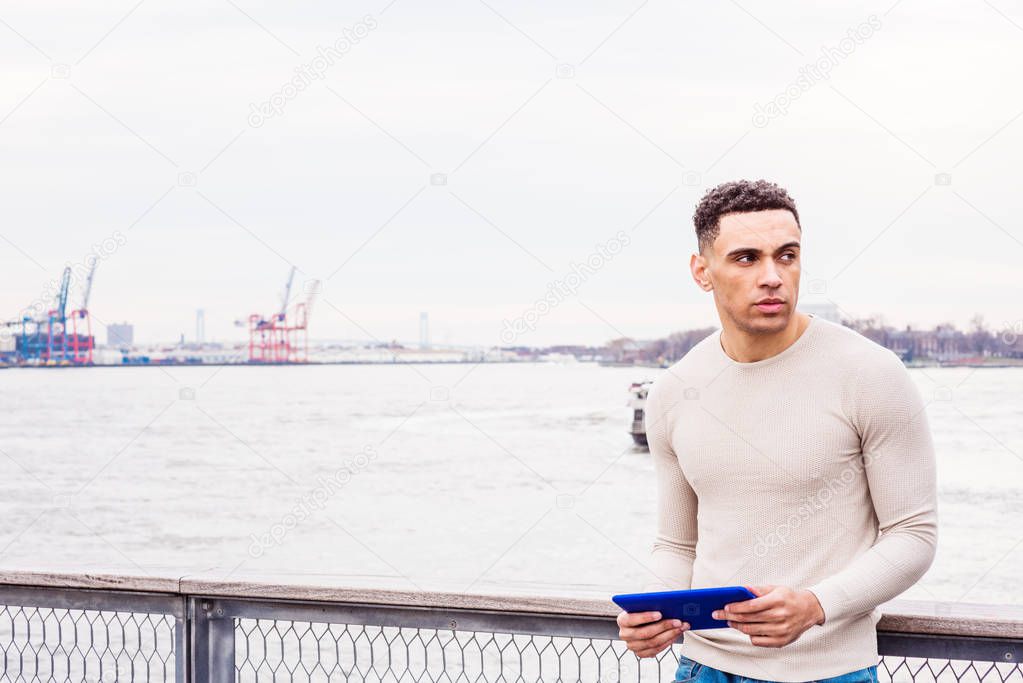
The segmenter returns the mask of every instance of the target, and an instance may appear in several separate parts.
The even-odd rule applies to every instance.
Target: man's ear
[[[713,289],[710,279],[706,258],[698,253],[694,253],[691,257],[690,261],[691,273],[698,286],[705,291],[709,291]]]

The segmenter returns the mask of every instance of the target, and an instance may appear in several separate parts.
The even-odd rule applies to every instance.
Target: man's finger
[[[760,612],[740,614],[741,613],[725,613],[720,617],[724,620],[733,621],[743,623],[765,623],[780,622],[784,620],[778,608],[770,608]]]
[[[633,640],[647,640],[658,636],[664,632],[676,628],[675,623],[676,620],[662,620],[649,625],[636,628],[628,628],[622,629],[622,638]]]
[[[683,629],[679,628],[673,628],[651,639],[648,644],[648,647],[658,649],[664,644],[673,642],[675,640],[683,633]]]
[[[678,629],[674,629],[660,636],[645,643],[642,649],[638,650],[635,654],[639,657],[653,656],[665,649],[681,635],[683,631]]]
[[[661,613],[656,611],[630,613],[622,611],[619,615],[617,619],[619,626],[626,627],[633,627],[652,622],[655,622],[661,619]]]
[[[742,623],[731,621],[727,622],[730,627],[752,636],[780,636],[785,634],[789,631],[787,625],[775,622],[762,622]]]
[[[751,643],[756,646],[763,647],[771,647],[775,648],[782,647],[788,644],[790,639],[786,638],[774,637],[757,637],[751,637]]]
[[[665,647],[658,649],[647,649],[639,651],[635,653],[637,657],[642,658],[652,657],[655,656],[665,649]]]
[[[745,613],[761,611],[776,606],[781,601],[781,597],[777,593],[767,593],[760,597],[744,601],[730,603],[725,606],[725,610],[731,613]]]

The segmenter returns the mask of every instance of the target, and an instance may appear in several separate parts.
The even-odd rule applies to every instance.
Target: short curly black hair
[[[800,228],[798,212],[794,201],[785,189],[774,183],[762,179],[754,181],[743,179],[723,183],[709,190],[697,205],[693,218],[700,253],[711,246],[719,233],[719,219],[726,214],[778,209],[783,209],[791,212]]]

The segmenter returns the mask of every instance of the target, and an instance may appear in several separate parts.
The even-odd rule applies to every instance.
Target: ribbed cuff
[[[841,618],[844,614],[844,610],[845,598],[844,593],[839,587],[832,584],[826,580],[807,588],[811,592],[816,596],[824,613],[824,623]]]

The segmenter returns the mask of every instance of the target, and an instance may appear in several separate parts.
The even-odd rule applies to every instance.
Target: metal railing
[[[617,608],[600,600],[398,591],[377,589],[168,579],[161,581],[120,576],[29,574],[0,574],[0,622],[0,681],[165,681],[222,683],[226,681],[537,681],[671,681],[679,658],[678,644],[655,658],[638,660],[618,639]],[[1023,608],[895,601],[886,605],[878,633],[881,681],[1023,681]]]
[[[186,681],[181,645],[186,641],[185,599],[181,596],[132,592],[118,592],[32,586],[0,586],[0,681],[77,681],[95,683],[110,681]]]

